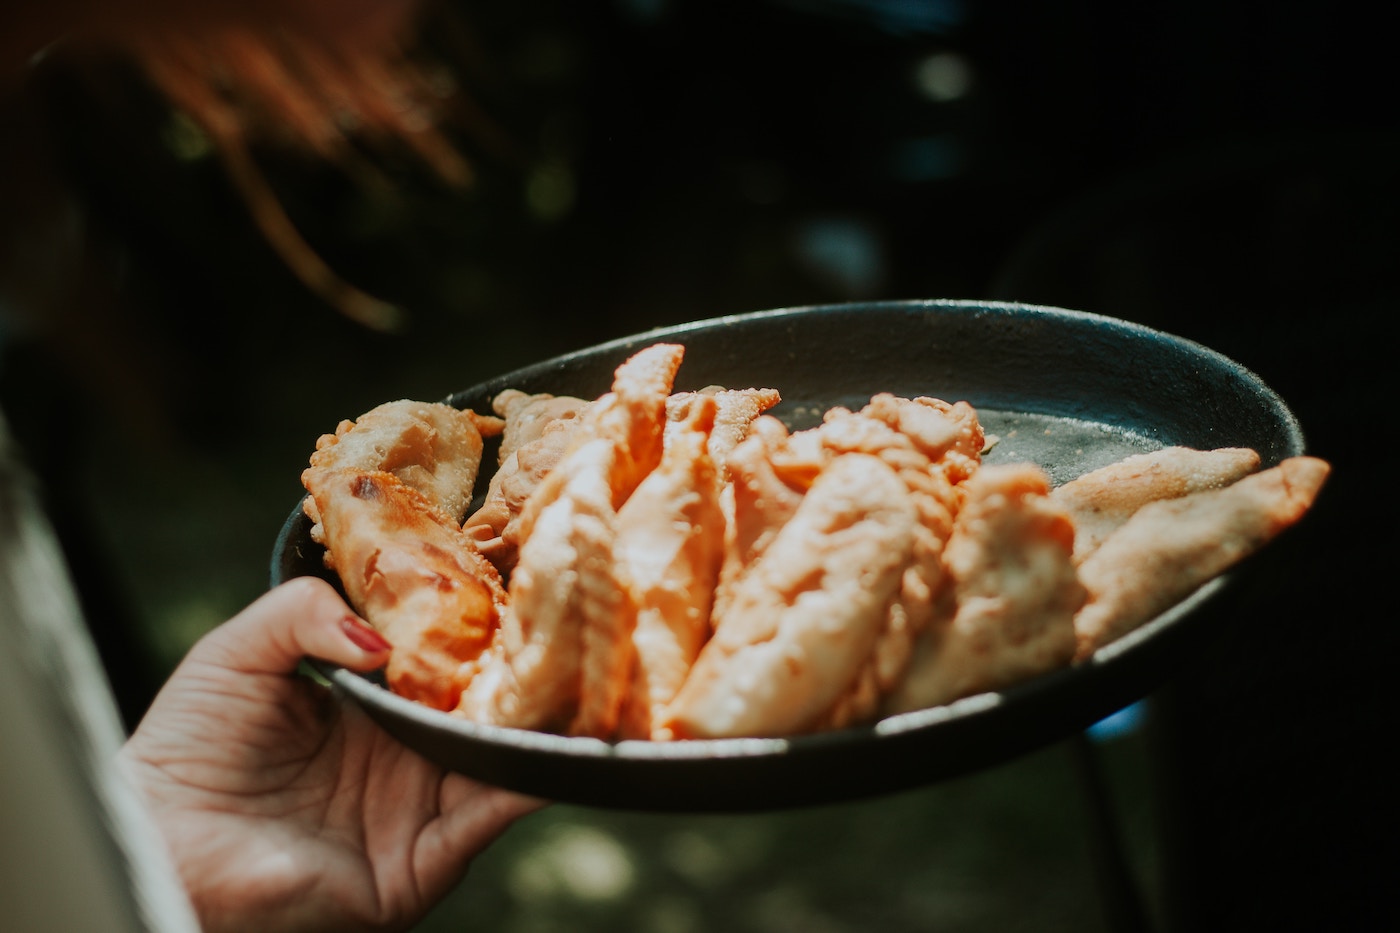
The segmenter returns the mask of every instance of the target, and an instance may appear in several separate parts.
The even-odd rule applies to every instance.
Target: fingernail
[[[373,653],[379,653],[390,650],[392,646],[380,633],[364,621],[354,616],[344,616],[341,621],[342,630],[350,640],[363,650]]]

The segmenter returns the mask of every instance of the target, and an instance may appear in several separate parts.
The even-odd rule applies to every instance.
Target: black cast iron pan
[[[493,396],[507,388],[593,398],[609,389],[615,367],[639,348],[662,340],[687,346],[676,389],[764,386],[780,389],[784,400],[773,412],[794,428],[810,426],[832,405],[860,406],[878,391],[970,401],[997,442],[987,462],[1035,461],[1059,483],[1133,453],[1175,444],[1204,448],[1244,445],[1258,450],[1266,467],[1304,451],[1302,433],[1291,411],[1261,380],[1237,363],[1193,342],[1113,319],[1047,307],[961,301],[908,301],[805,307],[725,317],[648,332],[542,362],[455,393],[448,402],[485,413]],[[751,811],[838,802],[901,790],[998,764],[1076,732],[1152,691],[1230,620],[1219,597],[1233,579],[1229,574],[1209,583],[1176,607],[1082,663],[1000,692],[973,696],[948,706],[895,716],[869,726],[783,739],[615,743],[480,726],[396,697],[372,678],[320,663],[322,672],[398,739],[444,766],[484,781],[557,801],[644,811]],[[277,538],[270,571],[273,585],[302,574],[329,578],[298,503]]]

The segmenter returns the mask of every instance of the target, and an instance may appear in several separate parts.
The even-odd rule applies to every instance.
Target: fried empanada
[[[661,463],[647,476],[618,511],[614,553],[619,578],[628,590],[637,616],[632,634],[636,664],[622,718],[621,736],[636,738],[669,737],[652,726],[667,703],[674,698],[710,633],[710,613],[724,549],[725,518],[720,508],[716,466],[708,448],[717,408],[714,397],[700,394],[688,407],[686,419],[668,424]]]
[[[529,498],[573,443],[580,409],[571,397],[560,397],[502,393],[506,402],[501,407],[511,413],[506,416],[500,465],[491,478],[482,506],[465,520],[464,529],[482,551],[504,574],[516,563],[521,536],[520,514]]]
[[[574,396],[558,396],[546,393],[528,394],[516,389],[507,389],[496,395],[492,402],[492,410],[504,420],[501,445],[497,455],[498,463],[504,463],[508,457],[523,446],[537,440],[552,423],[576,419],[589,403],[585,400]]]
[[[849,686],[870,653],[914,548],[915,507],[896,472],[876,457],[855,453],[834,458],[816,479],[796,511],[749,570],[736,581],[732,599],[675,700],[668,706],[661,724],[677,737],[771,736],[809,732]]]
[[[498,435],[505,425],[499,420],[440,403],[400,400],[381,404],[353,421],[341,421],[334,433],[320,436],[309,462],[309,469],[373,471],[388,472],[423,494],[429,502],[454,521],[460,522],[471,500],[483,450],[483,436]],[[320,523],[314,500],[307,501],[307,515],[315,523]]]
[[[1177,498],[1193,493],[1227,486],[1257,469],[1261,459],[1256,451],[1246,448],[1224,448],[1203,451],[1179,446],[1171,446],[1147,453],[1128,457],[1063,484],[1051,493],[1052,498],[1069,512],[1075,523],[1075,560],[1079,564],[1112,533],[1148,502]]]
[[[616,725],[630,663],[631,608],[626,593],[616,577],[613,551],[615,516],[609,479],[618,453],[606,440],[597,439],[571,452],[558,494],[538,513],[509,582],[511,612],[501,620],[500,647],[489,659],[498,670],[487,671],[463,693],[458,712],[470,719],[497,725],[607,737]]]
[[[1049,498],[1049,480],[1039,468],[1029,464],[984,466],[964,483],[967,498],[957,516],[944,555],[946,579],[939,599],[941,620],[935,620],[922,635],[904,680],[886,703],[890,713],[941,705],[974,693],[1000,688],[1069,663],[1075,652],[1074,614],[1084,603],[1085,593],[1072,565],[1073,525],[1064,511]]]
[[[1207,581],[1249,556],[1300,519],[1311,506],[1331,471],[1325,460],[1300,455],[1283,461],[1277,466],[1249,475],[1226,487],[1144,505],[1122,527],[1110,534],[1079,567],[1079,575],[1089,594],[1089,600],[1076,617],[1077,658],[1081,660],[1174,605]]]
[[[444,516],[423,494],[387,472],[311,468],[304,472],[304,482],[320,513],[327,566],[338,573],[350,604],[393,645],[386,671],[387,682],[396,693],[445,711],[456,706],[463,687],[475,674],[478,661],[493,639],[507,595],[495,567],[479,554],[457,524]]]
[[[631,678],[635,608],[620,575],[615,553],[617,510],[661,460],[666,402],[684,351],[679,345],[655,344],[636,353],[616,369],[612,391],[596,400],[577,420],[568,449],[532,492],[518,514],[519,553],[508,584],[513,611],[503,619],[500,648],[491,659],[509,670],[492,672],[464,695],[460,712],[468,717],[504,725],[607,738],[614,734]]]
[[[721,480],[727,475],[726,464],[729,453],[747,436],[754,421],[781,400],[778,390],[763,388],[734,389],[712,386],[696,392],[675,393],[668,399],[666,432],[679,430],[689,416],[692,405],[702,395],[714,399],[716,410],[708,444],[709,453],[716,466]]]

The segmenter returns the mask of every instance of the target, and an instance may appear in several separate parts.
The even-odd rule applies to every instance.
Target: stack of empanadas
[[[1254,450],[1168,448],[1124,460],[1053,489],[1036,464],[983,465],[986,437],[970,404],[878,394],[859,410],[833,408],[815,428],[793,432],[766,412],[780,400],[776,389],[713,387],[696,392],[673,391],[684,349],[656,343],[620,365],[610,392],[594,400],[508,391],[495,398],[491,416],[417,402],[389,402],[321,439],[303,476],[313,531],[353,605],[395,645],[386,674],[392,690],[480,722],[613,740],[792,735],[841,727],[1002,687],[1078,661],[1162,612],[1299,520],[1330,472],[1324,460],[1297,456],[1263,471]],[[499,464],[480,507],[467,515],[485,436],[502,434]]]

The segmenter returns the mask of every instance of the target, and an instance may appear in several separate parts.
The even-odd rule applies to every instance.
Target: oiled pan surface
[[[615,367],[638,348],[660,341],[683,343],[687,349],[676,388],[768,386],[780,390],[784,400],[773,412],[795,428],[807,427],[833,404],[858,407],[879,391],[968,401],[976,407],[988,433],[999,438],[987,462],[1034,461],[1058,483],[1132,453],[1177,444],[1200,448],[1247,446],[1258,450],[1266,467],[1304,451],[1302,433],[1287,406],[1253,374],[1230,359],[1189,341],[1109,318],[1047,307],[956,301],[915,301],[804,307],[721,318],[653,331],[549,360],[455,393],[448,401],[486,413],[495,394],[507,388],[593,398],[608,390]],[[650,811],[740,811],[801,806],[867,797],[944,779],[1002,762],[1071,734],[1152,691],[1192,652],[1231,620],[1220,599],[1232,578],[1224,576],[1088,662],[1000,692],[974,696],[949,706],[896,716],[870,726],[786,739],[611,743],[475,725],[394,696],[373,679],[321,664],[322,671],[401,741],[447,767],[494,784],[562,802]],[[327,575],[298,503],[279,535],[272,558],[272,584],[300,575]]]

